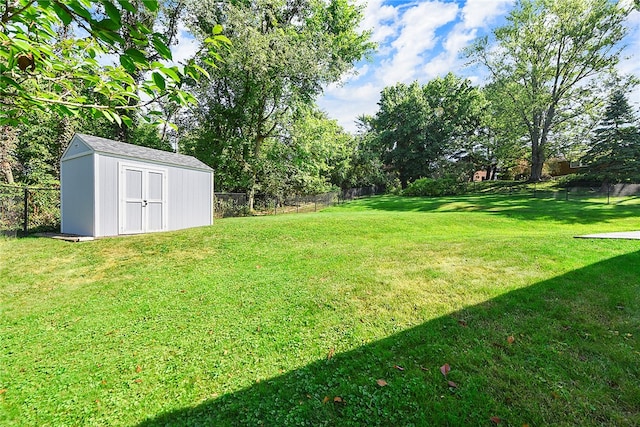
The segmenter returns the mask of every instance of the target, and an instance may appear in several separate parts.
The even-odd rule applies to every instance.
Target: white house
[[[193,157],[124,143],[88,135],[75,134],[61,159],[61,229],[63,233],[97,237],[173,230],[213,224],[213,169]]]

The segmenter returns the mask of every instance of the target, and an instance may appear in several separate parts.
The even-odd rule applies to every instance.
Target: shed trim
[[[86,156],[89,156],[95,153],[92,151],[86,151],[88,152],[84,152],[73,155],[67,157],[63,157],[61,160],[61,162],[69,161],[75,159]]]
[[[192,169],[196,170],[213,171],[209,166],[192,156],[179,153],[170,152],[146,147],[129,144],[113,140],[82,134],[76,134],[75,137],[77,137],[88,147],[95,152],[110,155],[137,160],[144,160],[149,162]]]
[[[169,162],[164,162],[129,156],[107,152],[97,151],[93,151],[98,154],[121,160],[136,162],[140,162],[157,165],[157,166],[172,167],[178,167],[184,169],[195,171],[206,172],[213,174],[215,170],[211,169],[200,168],[182,165]]]

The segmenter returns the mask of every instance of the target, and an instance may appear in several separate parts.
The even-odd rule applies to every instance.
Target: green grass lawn
[[[501,195],[430,199],[376,197],[338,206],[316,214],[220,219],[211,227],[74,244],[44,238],[0,239],[0,425],[216,425],[496,425],[640,425],[640,241],[573,239],[573,235],[640,229],[640,205],[568,202]],[[451,367],[445,379],[440,368],[447,363]]]

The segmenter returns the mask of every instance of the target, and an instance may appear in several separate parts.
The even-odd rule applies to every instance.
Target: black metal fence
[[[275,215],[286,213],[298,213],[311,212],[346,201],[361,197],[385,193],[384,187],[372,186],[370,187],[352,188],[344,190],[314,195],[302,195],[268,196],[259,194],[255,196],[254,207],[254,214]],[[249,201],[246,193],[215,193],[214,204],[214,214],[216,218],[249,215]]]
[[[580,201],[592,203],[603,203],[605,204],[629,202],[640,198],[640,184],[596,184],[589,186],[574,186],[562,188],[551,188],[534,184],[521,185],[506,185],[490,190],[493,192],[527,196],[544,199],[551,199],[569,201]],[[470,186],[469,192],[478,194],[482,192],[479,186],[477,190]]]
[[[11,185],[0,185],[0,234],[12,236],[37,231],[60,231],[60,191],[58,187],[27,187]]]

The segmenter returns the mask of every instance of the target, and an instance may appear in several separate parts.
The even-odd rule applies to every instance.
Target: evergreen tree
[[[585,158],[589,165],[589,169],[591,173],[606,182],[626,182],[640,179],[640,134],[638,124],[638,120],[623,91],[618,89],[612,95],[603,117],[596,129],[592,138],[592,144]]]

